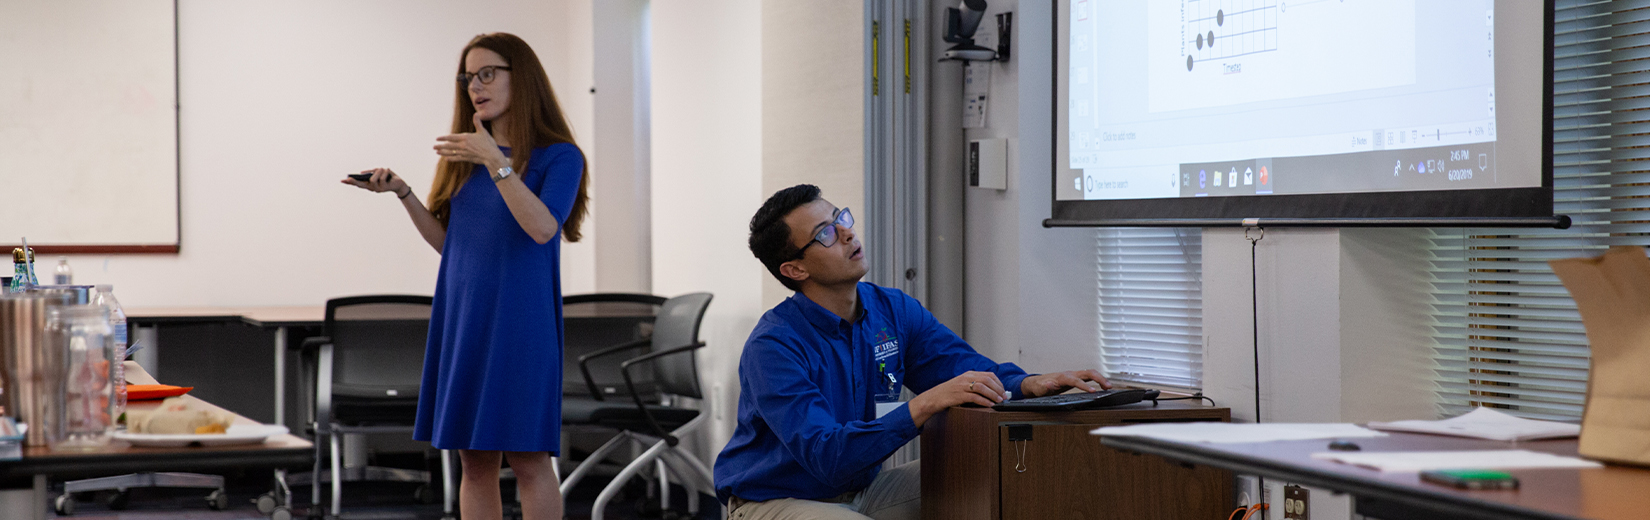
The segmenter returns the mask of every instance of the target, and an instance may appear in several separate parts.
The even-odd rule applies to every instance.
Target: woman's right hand
[[[351,185],[377,193],[386,192],[391,192],[403,198],[410,192],[411,188],[397,175],[388,168],[376,168],[360,172],[372,175],[367,181],[360,181],[347,177],[340,182]]]

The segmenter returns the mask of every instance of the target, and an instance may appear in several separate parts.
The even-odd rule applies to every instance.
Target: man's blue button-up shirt
[[[998,364],[979,354],[912,298],[898,290],[861,282],[857,290],[862,311],[858,320],[843,320],[799,292],[764,314],[745,345],[739,368],[738,424],[732,438],[715,462],[714,474],[719,498],[725,503],[731,495],[756,502],[782,498],[825,499],[867,487],[879,471],[881,461],[919,434],[906,404],[877,419],[875,402],[897,400],[899,384],[918,394],[968,371],[993,371],[1016,398],[1027,373],[1012,363]]]

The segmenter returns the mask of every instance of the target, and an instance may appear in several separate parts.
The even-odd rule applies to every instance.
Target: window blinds
[[[1201,230],[1160,228],[1103,228],[1098,233],[1100,342],[1105,373],[1112,380],[1195,391],[1200,389],[1202,372]]]
[[[1432,231],[1435,334],[1440,403],[1445,414],[1453,415],[1473,406],[1497,407],[1529,418],[1575,420],[1583,409],[1589,360],[1585,331],[1572,299],[1545,262],[1555,259],[1598,255],[1613,245],[1650,246],[1650,126],[1650,24],[1650,1],[1557,1],[1554,47],[1554,157],[1555,213],[1571,216],[1574,222],[1572,229],[1445,229]]]

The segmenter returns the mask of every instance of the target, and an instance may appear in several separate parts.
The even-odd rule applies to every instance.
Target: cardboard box
[[[1558,260],[1549,262],[1576,302],[1584,323],[1592,354],[1586,405],[1583,417],[1579,451],[1582,456],[1603,461],[1650,466],[1650,377],[1645,376],[1650,369],[1650,260],[1642,247],[1613,247],[1601,257]]]

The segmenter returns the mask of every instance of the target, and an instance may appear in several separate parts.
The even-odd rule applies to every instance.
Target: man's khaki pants
[[[881,472],[865,490],[840,496],[841,503],[798,499],[778,499],[761,502],[747,502],[736,497],[730,500],[729,518],[733,520],[809,520],[813,519],[848,520],[917,520],[921,517],[920,498],[920,459]]]

